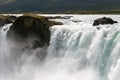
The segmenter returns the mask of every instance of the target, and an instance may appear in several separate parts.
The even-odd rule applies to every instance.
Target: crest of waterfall
[[[78,72],[87,68],[91,69],[97,73],[100,77],[100,80],[118,80],[119,75],[120,71],[119,72],[120,66],[119,68],[120,62],[120,44],[119,46],[120,38],[120,28],[118,28],[119,24],[116,28],[116,26],[106,25],[104,26],[100,25],[101,29],[99,30],[98,30],[94,27],[90,27],[89,23],[85,25],[85,24],[81,26],[75,25],[67,24],[67,25],[60,26],[56,26],[52,28],[51,29],[51,35],[52,33],[51,39],[51,43],[48,52],[49,58],[56,59],[56,58],[59,59],[67,64],[70,62],[68,69],[75,71],[79,71]],[[87,80],[91,80],[93,79],[89,79]],[[74,68],[73,66],[74,64]],[[71,67],[72,65],[72,69]],[[99,80],[98,78],[97,80]]]
[[[58,19],[58,21],[60,21],[64,23],[64,25],[58,26],[54,26],[50,28],[51,32],[51,35],[50,44],[47,51],[47,55],[45,59],[42,63],[38,61],[36,56],[34,54],[32,55],[27,55],[30,53],[38,53],[44,51],[44,49],[43,48],[39,48],[35,50],[26,50],[22,51],[21,49],[22,49],[20,45],[19,50],[15,48],[12,49],[13,46],[18,46],[17,44],[9,42],[6,37],[6,34],[9,29],[11,25],[11,24],[6,25],[1,28],[0,37],[0,80],[119,80],[120,68],[120,24],[108,25],[100,25],[96,27],[100,27],[100,30],[97,30],[97,28],[92,26],[92,24],[93,20],[99,17],[103,17],[104,15],[72,15],[74,16],[70,19]],[[110,15],[112,18],[119,20],[117,15]],[[22,57],[18,56],[19,57],[14,56],[19,53],[22,53]],[[79,20],[82,22],[72,22],[72,20]],[[105,16],[109,17],[109,15],[105,15]],[[25,44],[29,44],[31,42],[29,42]]]

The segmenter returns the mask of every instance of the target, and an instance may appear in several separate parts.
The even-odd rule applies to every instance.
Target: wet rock
[[[10,17],[8,16],[0,15],[0,27],[4,26],[6,24],[12,23],[12,20],[8,18]]]
[[[53,21],[49,21],[46,17],[42,16],[38,16],[34,14],[29,15],[31,14],[27,15],[24,15],[17,18],[17,19],[10,28],[10,30],[8,32],[7,36],[10,38],[14,39],[16,41],[20,41],[18,40],[24,39],[30,36],[37,36],[35,37],[39,38],[39,40],[41,44],[42,45],[47,44],[48,46],[50,39],[50,32],[49,27],[55,25],[60,25],[63,23]]]
[[[11,21],[12,19],[13,23],[17,18],[16,16],[8,16]]]
[[[10,29],[7,34],[7,36],[8,40],[13,42],[14,43],[19,45],[14,47],[16,47],[16,50],[24,51],[20,53],[19,52],[16,54],[26,53],[26,51],[29,51],[29,53],[27,53],[32,55],[34,53],[35,53],[35,54],[39,59],[43,59],[47,54],[47,47],[49,46],[50,38],[50,26],[57,25],[59,25],[63,23],[47,20],[49,19],[43,16],[39,16],[34,14],[26,14],[24,15],[17,18],[17,19],[10,28]],[[35,52],[31,52],[31,51],[35,51]],[[37,53],[36,51],[37,49]]]
[[[99,30],[100,30],[100,27],[95,27]]]
[[[5,24],[9,24],[14,22],[17,18],[16,16],[8,16],[0,15],[0,27],[4,26]]]
[[[102,24],[102,25],[106,24],[110,24],[119,23],[117,21],[111,20],[113,19],[106,17],[102,17],[104,18],[99,18],[94,21],[93,26],[96,26]]]

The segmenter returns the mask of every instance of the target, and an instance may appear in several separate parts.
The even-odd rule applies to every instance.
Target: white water
[[[8,42],[8,41],[3,33],[6,33],[2,30],[0,37],[0,80],[119,80],[120,70],[120,25],[119,23],[112,25],[104,25],[97,26],[101,28],[100,30],[97,30],[97,28],[92,26],[93,20],[100,17],[107,16],[105,17],[110,17],[115,20],[120,21],[120,19],[119,15],[71,15],[75,17],[73,17],[70,19],[63,20],[61,19],[57,19],[57,21],[61,21],[65,24],[61,26],[53,26],[51,29],[51,38],[50,45],[48,49],[48,54],[45,60],[41,62],[38,61],[34,55],[27,55],[25,54],[31,52],[29,53],[41,52],[38,50],[30,50],[21,51],[22,55],[22,57],[18,58],[16,63],[14,60],[16,60],[16,56],[12,56],[13,54],[10,47],[18,45],[12,42]],[[81,22],[74,23],[73,20],[78,20]],[[12,51],[17,50],[15,49]]]

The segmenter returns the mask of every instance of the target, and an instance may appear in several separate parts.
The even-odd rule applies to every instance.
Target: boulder
[[[49,45],[50,37],[50,32],[49,27],[55,25],[60,25],[63,23],[48,20],[48,18],[43,16],[39,16],[34,14],[26,14],[24,15],[17,18],[17,19],[10,28],[10,29],[7,34],[7,36],[8,38],[17,42],[20,42],[28,38],[29,37],[35,37],[38,39],[36,40],[34,41],[36,42],[32,42],[35,44],[35,48],[46,45]]]
[[[104,18],[99,18],[95,20],[94,21],[93,26],[96,26],[102,24],[102,25],[106,24],[110,24],[119,23],[117,21],[111,20],[113,19],[106,17],[102,17]]]
[[[22,54],[33,55],[34,55],[39,58],[38,59],[42,60],[46,57],[47,53],[47,49],[49,45],[50,39],[50,26],[54,25],[58,25],[63,23],[48,20],[48,18],[43,16],[39,16],[34,14],[26,14],[24,15],[17,18],[17,19],[12,25],[7,33],[8,42],[10,42],[10,44],[13,44],[11,49],[13,54],[20,57]]]

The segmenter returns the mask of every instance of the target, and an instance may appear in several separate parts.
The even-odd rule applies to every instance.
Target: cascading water
[[[1,70],[0,70],[0,77],[2,74],[4,75],[4,72],[7,72],[8,71],[7,68],[10,68],[8,67],[9,63],[8,60],[7,60],[8,58],[10,58],[10,55],[9,55],[9,47],[7,46],[8,45],[6,40],[6,33],[7,33],[7,31],[9,30],[11,24],[5,25],[3,28],[2,27],[0,33],[1,40],[0,40],[0,68]],[[7,59],[6,59],[7,58]]]
[[[11,43],[7,40],[6,39],[6,32],[3,30],[9,30],[9,25],[8,25],[3,29],[2,27],[1,31],[2,30],[0,34],[1,39],[0,40],[0,80],[119,80],[120,68],[120,31],[119,24],[98,26],[102,29],[98,30],[97,29],[97,28],[92,26],[92,23],[95,18],[103,16],[105,16],[103,15],[73,15],[73,18],[64,20],[58,20],[64,23],[64,25],[60,26],[53,26],[51,29],[51,38],[50,45],[48,49],[48,53],[46,58],[43,62],[39,62],[34,55],[28,55],[24,53],[32,53],[41,52],[42,48],[38,48],[41,49],[41,50],[29,50],[21,51],[22,55],[22,57],[18,58],[19,57],[18,55],[16,59],[15,56],[13,58],[14,53],[15,53],[21,50],[13,51],[17,49],[14,48],[12,52],[10,48],[18,44],[15,44]],[[117,15],[112,15],[112,16],[112,18],[117,19],[120,21]],[[74,20],[81,20],[81,22],[75,23],[71,21]],[[19,59],[17,61],[13,61],[17,59]],[[105,15],[109,17],[110,15]]]

